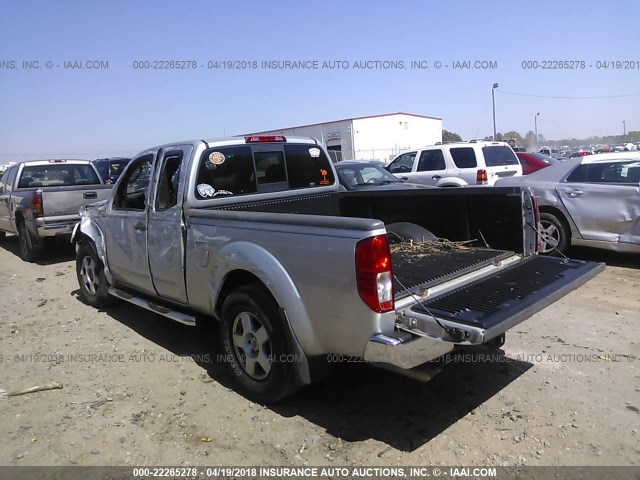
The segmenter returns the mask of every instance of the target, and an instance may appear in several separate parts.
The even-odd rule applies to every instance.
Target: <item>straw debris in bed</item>
[[[437,240],[420,243],[414,242],[413,240],[390,245],[390,250],[391,254],[407,255],[408,253],[413,258],[422,258],[438,254],[442,254],[454,251],[464,251],[472,249],[469,245],[476,240],[458,241],[457,242],[444,239],[437,239]]]

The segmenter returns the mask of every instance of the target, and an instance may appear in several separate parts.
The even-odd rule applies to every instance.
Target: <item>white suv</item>
[[[522,167],[512,148],[506,142],[460,142],[430,146],[422,149],[409,151],[396,156],[387,167],[388,171],[400,178],[406,178],[409,182],[442,187],[451,187],[471,185],[492,185],[500,178],[522,175]]]

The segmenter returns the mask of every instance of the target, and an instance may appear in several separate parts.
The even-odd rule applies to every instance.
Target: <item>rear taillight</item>
[[[486,170],[484,169],[478,169],[477,172],[476,184],[481,185],[488,184],[488,175]]]
[[[535,252],[539,252],[541,248],[541,237],[539,233],[541,228],[540,223],[540,215],[537,198],[533,196],[531,198],[534,214],[535,236]]]
[[[356,264],[356,273],[358,292],[365,303],[374,311],[380,313],[391,311],[394,309],[392,263],[389,247],[386,235],[379,235],[362,240],[356,244],[355,256]]]
[[[43,216],[43,209],[42,190],[37,190],[33,191],[32,200],[32,214],[33,218],[38,218]]]

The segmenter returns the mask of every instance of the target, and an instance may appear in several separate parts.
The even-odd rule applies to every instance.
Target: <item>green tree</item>
[[[524,139],[518,132],[514,131],[511,131],[504,133],[503,137],[504,141],[506,141],[510,139],[515,139],[516,143],[516,146],[523,146],[525,143]]]
[[[443,130],[442,133],[442,141],[445,142],[461,142],[462,138],[459,134],[445,130]]]

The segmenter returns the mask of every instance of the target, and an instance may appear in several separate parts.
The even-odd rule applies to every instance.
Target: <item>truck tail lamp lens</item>
[[[484,185],[488,184],[488,175],[486,170],[484,169],[478,169],[477,172],[476,184],[480,185]]]
[[[43,216],[43,211],[42,190],[38,190],[34,191],[32,197],[32,215],[35,219]]]
[[[280,142],[286,142],[286,138],[283,136],[259,136],[249,136],[245,137],[245,143],[259,143]]]
[[[390,251],[386,235],[379,235],[364,239],[357,243],[355,252],[356,262],[356,276],[359,295],[368,306],[376,312],[381,313],[392,311],[394,307],[392,266]]]

